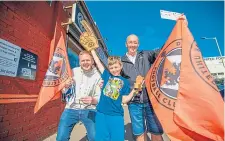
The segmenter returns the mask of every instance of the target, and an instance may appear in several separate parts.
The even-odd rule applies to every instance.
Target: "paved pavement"
[[[71,134],[71,138],[70,141],[86,141],[86,132],[85,128],[82,123],[78,123],[74,128]],[[131,129],[131,124],[129,116],[129,112],[126,105],[125,107],[124,105],[124,110],[125,126],[125,141],[134,141]],[[57,133],[53,135],[44,140],[45,141],[56,141],[56,135]],[[168,137],[164,134],[163,133],[163,137],[164,141],[169,141]],[[150,137],[150,135],[148,132],[148,137]],[[150,138],[148,138],[148,141],[150,141]]]

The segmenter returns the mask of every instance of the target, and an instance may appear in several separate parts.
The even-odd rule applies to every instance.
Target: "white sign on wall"
[[[21,52],[21,48],[20,47],[8,42],[4,40],[0,39],[0,75],[15,77],[17,74],[18,66]]]
[[[0,39],[0,77],[1,75],[3,76],[18,77],[26,79],[35,80],[36,76],[37,66],[37,62],[38,56],[35,54],[18,46],[7,41],[2,39]]]
[[[225,71],[225,67],[223,66],[223,62],[225,62],[225,56],[219,57],[221,56],[216,56],[218,57],[210,57],[204,58],[204,60],[208,68],[211,73],[221,73],[219,72],[223,73],[222,72],[224,73]]]

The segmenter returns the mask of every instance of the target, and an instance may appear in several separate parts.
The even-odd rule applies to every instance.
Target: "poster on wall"
[[[4,76],[17,77],[23,78],[26,79],[35,80],[36,76],[37,66],[37,55],[30,52],[24,49],[20,48],[20,47],[9,42],[5,40],[1,39],[0,40],[0,75]]]
[[[21,50],[20,59],[17,73],[17,77],[24,78],[24,79],[28,79],[35,80],[36,76],[37,62],[37,55],[34,54],[26,50],[22,49]]]
[[[16,77],[17,73],[17,69],[18,67],[19,61],[21,50],[21,48],[20,47],[8,42],[4,40],[0,39],[0,75],[15,77]]]

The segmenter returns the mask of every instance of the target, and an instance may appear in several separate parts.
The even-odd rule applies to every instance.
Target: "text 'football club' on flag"
[[[162,125],[165,132],[172,141],[192,141],[194,140],[201,141],[209,140],[224,141],[224,103],[213,78],[203,60],[200,49],[198,47],[191,33],[188,28],[186,19],[182,15],[178,20],[163,48],[161,50],[156,60],[147,75],[145,80],[150,99],[156,114]]]

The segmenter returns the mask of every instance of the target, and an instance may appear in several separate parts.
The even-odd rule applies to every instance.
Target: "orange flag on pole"
[[[49,101],[55,99],[59,98],[60,96],[59,94],[61,90],[65,87],[65,85],[70,83],[72,79],[72,74],[70,66],[68,59],[67,50],[66,50],[64,38],[62,33],[61,32],[61,36],[58,42],[53,55],[44,79],[36,104],[34,109],[34,113],[35,113],[45,104]],[[51,48],[54,48],[54,44],[51,44]],[[56,40],[54,39],[53,39],[54,41]]]
[[[160,52],[155,62],[148,73],[145,80],[149,96],[155,112],[162,125],[165,132],[172,141],[191,141],[195,140],[200,141],[209,141],[211,140],[220,141],[224,140],[224,103],[216,85],[202,58],[201,52],[193,38],[193,37],[187,26],[187,21],[182,17],[178,19],[176,24],[164,46]]]

